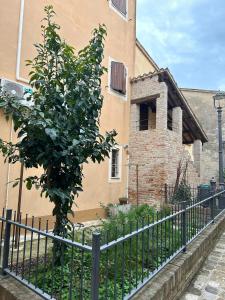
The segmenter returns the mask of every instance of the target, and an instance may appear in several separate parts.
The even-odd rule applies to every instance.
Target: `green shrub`
[[[101,251],[100,260],[100,280],[99,299],[121,299],[140,283],[144,278],[148,277],[150,273],[166,262],[169,257],[181,247],[181,234],[175,223],[171,219],[150,228],[114,246],[107,250]],[[48,293],[52,293],[56,299],[68,299],[69,295],[72,271],[72,284],[73,294],[71,299],[90,299],[92,260],[91,253],[68,246],[63,256],[62,266],[52,269],[51,263],[45,268],[40,269],[37,282],[38,287],[43,288]],[[111,217],[102,223],[98,230],[101,232],[101,244],[106,244],[156,221],[170,214],[169,207],[164,208],[159,212],[154,208],[147,205],[133,206],[128,213],[119,212],[117,216]],[[90,244],[93,229],[89,229],[87,240]],[[84,241],[84,234],[82,238]],[[45,278],[43,279],[43,273]]]
[[[189,185],[183,181],[178,185],[178,186],[176,190],[174,192],[173,197],[172,195],[171,202],[173,203],[177,203],[185,201],[189,201],[188,202],[192,200],[191,188],[190,185]]]

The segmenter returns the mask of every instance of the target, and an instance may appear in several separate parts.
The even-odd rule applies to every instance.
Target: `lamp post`
[[[222,110],[224,106],[225,108],[225,92],[218,91],[213,97],[214,101],[214,107],[216,108],[218,115],[218,133],[219,151],[219,182],[220,190],[223,190],[224,188],[224,178],[223,155],[223,150],[222,131]]]

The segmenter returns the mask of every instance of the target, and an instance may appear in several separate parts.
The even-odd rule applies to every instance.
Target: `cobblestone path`
[[[202,268],[198,274],[194,279],[189,287],[181,298],[180,300],[225,300],[225,232],[216,244],[214,249],[206,260]]]

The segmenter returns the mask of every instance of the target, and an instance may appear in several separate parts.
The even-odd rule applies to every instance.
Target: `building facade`
[[[137,203],[159,204],[163,199],[164,192],[163,188],[165,184],[172,185],[181,180],[183,176],[187,183],[195,186],[201,183],[201,168],[202,144],[207,143],[207,137],[204,131],[182,93],[181,93],[168,69],[161,69],[136,77],[132,79],[130,134],[130,142],[129,146],[130,156],[129,191],[129,198],[132,203]],[[192,157],[187,149],[191,144],[194,148]]]
[[[136,38],[136,0],[66,0],[62,1],[56,0],[0,0],[1,7],[0,14],[0,26],[2,34],[0,48],[0,73],[1,85],[10,90],[21,91],[29,87],[28,75],[29,71],[25,65],[25,59],[32,59],[35,55],[34,43],[41,42],[41,21],[44,16],[44,6],[49,4],[53,5],[56,15],[56,22],[61,25],[61,36],[78,51],[87,45],[93,29],[103,22],[107,28],[107,37],[105,43],[105,55],[103,63],[109,72],[102,77],[102,93],[105,98],[100,121],[100,129],[102,133],[113,129],[117,130],[117,146],[112,150],[109,158],[99,165],[91,163],[84,166],[83,191],[75,201],[74,209],[76,222],[93,219],[105,216],[105,210],[101,207],[111,203],[118,203],[120,198],[127,197],[131,203],[137,204],[141,203],[158,204],[162,202],[162,187],[166,184],[174,184],[177,178],[177,169],[180,162],[184,166],[188,164],[187,175],[189,183],[197,184],[201,182],[202,166],[202,146],[207,140],[206,135],[199,122],[168,69],[160,69]],[[17,208],[18,196],[18,187],[12,189],[12,181],[20,176],[20,165],[9,165],[0,157],[1,178],[0,183],[0,209],[4,207]],[[39,191],[35,190],[28,191],[23,187],[21,211],[37,216],[51,216],[52,206],[47,199],[40,197]],[[13,130],[12,120],[6,121],[2,112],[0,112],[0,137],[8,141],[15,141],[17,137]],[[24,178],[28,175],[37,175],[41,170],[32,170],[25,170]]]
[[[212,90],[190,89],[182,88],[181,90],[184,95],[203,126],[207,134],[209,142],[203,146],[202,161],[202,182],[208,183],[213,176],[218,181],[219,172],[218,143],[218,128],[217,113],[213,103],[213,97],[217,92]],[[225,137],[225,125],[223,121],[223,141]]]
[[[75,201],[76,220],[91,219],[104,215],[100,204],[117,203],[120,197],[127,197],[128,191],[128,150],[130,103],[130,95],[131,89],[130,78],[134,77],[134,71],[136,32],[136,0],[62,0],[37,0],[33,1],[27,0],[0,0],[0,26],[1,30],[0,57],[0,73],[1,83],[16,89],[16,85],[20,87],[29,87],[28,80],[29,69],[25,65],[25,59],[32,59],[35,55],[34,43],[41,42],[41,21],[44,16],[44,6],[49,4],[53,5],[56,15],[56,21],[61,27],[60,31],[63,38],[78,51],[86,46],[91,37],[91,31],[101,23],[107,26],[107,35],[105,43],[105,55],[103,63],[109,72],[102,77],[102,92],[104,100],[100,123],[102,133],[114,129],[118,132],[117,139],[118,147],[112,151],[111,157],[99,165],[91,163],[85,166],[83,185],[84,190]],[[7,184],[20,176],[20,165],[9,166],[0,156],[1,179],[0,184],[0,209],[4,207],[17,208],[18,194],[18,187],[12,189],[12,183]],[[46,198],[41,198],[38,190],[27,191],[24,186],[22,194],[22,211],[37,216],[52,215],[52,206]],[[6,121],[1,111],[0,116],[0,137],[8,141],[15,141],[16,135],[12,129],[12,121]],[[38,170],[25,170],[24,176],[38,173]],[[120,82],[114,80],[119,73]]]

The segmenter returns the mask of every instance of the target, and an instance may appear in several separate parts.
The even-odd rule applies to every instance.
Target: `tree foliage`
[[[53,214],[56,218],[54,233],[60,235],[65,235],[68,222],[68,213],[72,211],[74,199],[82,189],[83,165],[91,161],[99,163],[104,160],[115,143],[116,131],[106,132],[104,137],[99,130],[99,121],[103,100],[101,93],[101,77],[106,70],[102,65],[106,29],[103,24],[93,31],[93,36],[88,45],[76,54],[74,49],[63,40],[58,33],[60,28],[53,20],[55,14],[51,5],[45,8],[46,16],[41,27],[42,31],[43,43],[36,44],[37,56],[31,61],[27,61],[27,65],[31,67],[30,78],[30,84],[33,90],[33,95],[24,95],[23,100],[1,91],[0,96],[0,106],[7,116],[11,116],[14,123],[14,130],[18,132],[18,141],[14,144],[0,139],[0,150],[10,163],[22,162],[26,168],[43,168],[42,176],[31,176],[25,179],[27,188],[30,189],[34,185],[41,188],[41,194],[45,194],[54,204]]]

